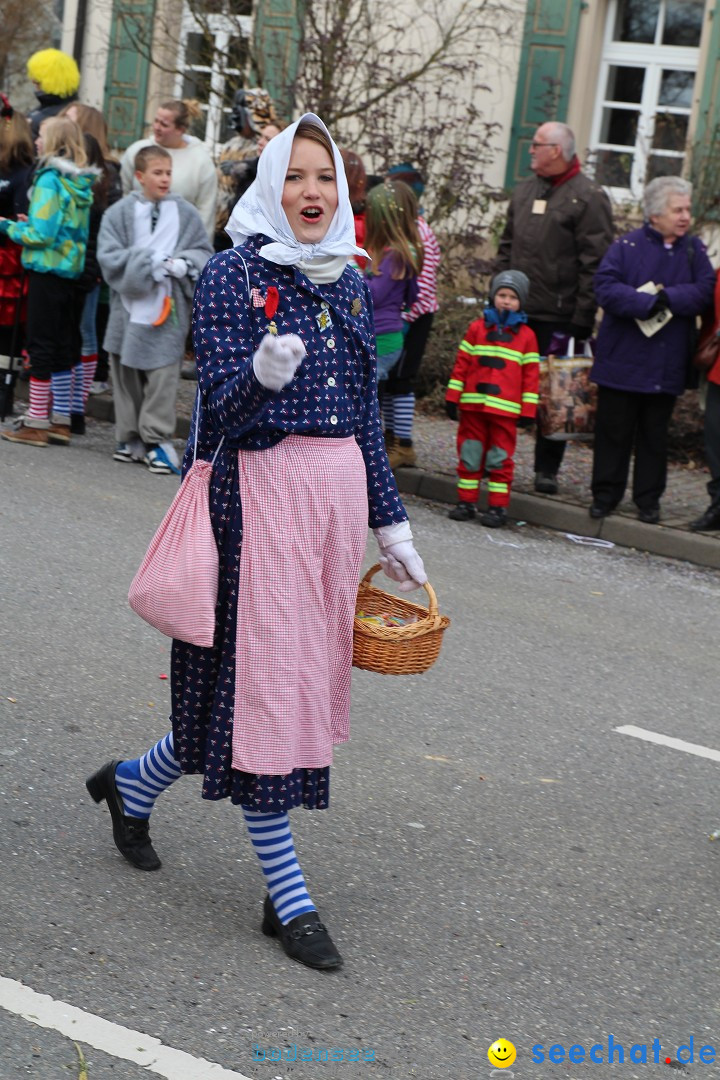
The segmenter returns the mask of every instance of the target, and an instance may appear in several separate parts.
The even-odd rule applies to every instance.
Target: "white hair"
[[[551,137],[553,141],[558,143],[562,153],[563,159],[569,163],[574,157],[576,153],[576,142],[574,132],[567,124],[555,121],[549,124],[551,131]]]
[[[670,198],[675,195],[692,197],[692,183],[677,176],[661,176],[650,181],[645,187],[643,195],[643,208],[646,221],[661,214],[667,209]]]

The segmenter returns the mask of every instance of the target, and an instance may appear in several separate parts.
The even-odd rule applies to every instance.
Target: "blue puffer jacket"
[[[696,317],[712,303],[715,275],[704,246],[698,238],[685,236],[677,240],[670,249],[666,249],[661,234],[647,224],[616,240],[606,253],[594,278],[595,295],[604,313],[597,340],[591,378],[600,385],[634,392],[681,394],[685,388],[685,376],[692,328]],[[650,294],[636,292],[639,287],[650,281],[662,286],[668,297],[673,318],[652,337],[646,337],[636,324],[635,319],[645,320],[656,298]]]

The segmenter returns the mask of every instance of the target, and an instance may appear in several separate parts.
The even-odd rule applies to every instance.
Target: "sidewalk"
[[[542,496],[533,491],[534,435],[521,431],[518,440],[515,476],[509,514],[512,519],[570,534],[596,538],[655,554],[720,569],[720,533],[694,534],[689,531],[688,524],[702,513],[708,505],[706,486],[709,476],[706,468],[671,463],[668,470],[668,486],[661,505],[662,524],[656,527],[637,522],[635,509],[628,497],[614,514],[598,522],[591,519],[588,514],[592,450],[590,444],[579,442],[569,442],[559,479],[561,492],[556,496]],[[455,504],[457,500],[455,481],[456,452],[455,443],[456,424],[444,418],[418,413],[413,434],[418,457],[418,467],[398,469],[396,476],[401,492],[442,503]],[[196,390],[195,381],[182,380],[179,392],[177,438],[186,438]],[[108,422],[113,418],[111,394],[89,398],[88,414]],[[471,522],[465,528],[483,528],[477,522]]]

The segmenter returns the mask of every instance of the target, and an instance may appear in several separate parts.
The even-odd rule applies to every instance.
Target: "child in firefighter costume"
[[[529,329],[523,308],[529,294],[529,280],[523,272],[508,269],[496,275],[491,282],[490,301],[481,318],[471,323],[460,346],[446,392],[446,410],[450,419],[459,420],[457,440],[458,454],[458,505],[448,513],[452,520],[465,521],[474,518],[483,471],[488,475],[488,509],[481,517],[481,524],[494,528],[506,524],[514,467],[514,457],[518,426],[531,426],[538,405],[539,360],[537,340],[533,331]]]
[[[155,799],[185,772],[203,774],[203,799],[228,799],[241,810],[267,886],[261,926],[264,934],[277,937],[288,956],[310,967],[329,971],[343,963],[311,899],[296,855],[287,814],[292,807],[326,808],[334,745],[347,741],[355,600],[369,523],[379,544],[381,565],[405,592],[427,580],[387,458],[379,417],[371,299],[367,283],[347,262],[358,250],[342,158],[317,115],[308,114],[270,141],[259,160],[257,179],[234,208],[227,230],[237,246],[209,259],[195,292],[193,330],[200,399],[189,438],[183,471],[191,466],[196,424],[199,458],[215,461],[210,488],[210,515],[220,558],[214,647],[172,642],[172,730],[140,758],[103,765],[86,783],[94,801],[108,801],[117,849],[138,869],[153,871],[161,866],[147,830]]]

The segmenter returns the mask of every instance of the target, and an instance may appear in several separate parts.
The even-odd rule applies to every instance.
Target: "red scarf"
[[[581,170],[581,165],[577,156],[574,156],[570,165],[563,173],[556,175],[551,178],[551,184],[553,188],[558,187],[578,174]]]

